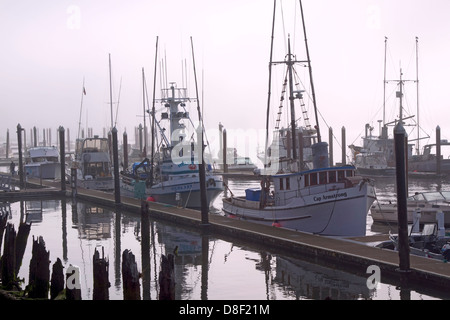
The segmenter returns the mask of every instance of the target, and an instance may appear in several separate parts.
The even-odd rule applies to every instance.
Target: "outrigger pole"
[[[302,21],[304,36],[305,45],[307,58],[308,63],[311,87],[312,96],[315,114],[316,124],[316,128],[317,132],[318,142],[321,142],[321,137],[318,118],[317,107],[315,95],[315,91],[313,82],[312,71],[311,62],[310,58],[308,45],[307,40],[306,30],[303,12],[302,4],[301,0],[299,0],[300,7],[301,13]]]

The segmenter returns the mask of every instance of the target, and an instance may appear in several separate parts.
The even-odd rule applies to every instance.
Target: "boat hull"
[[[154,201],[171,205],[196,209],[201,208],[201,197],[200,184],[197,178],[182,179],[184,181],[168,181],[149,187],[145,187],[145,181],[141,181],[137,182],[134,180],[126,182],[122,179],[121,184],[121,189],[125,195],[136,198],[146,199],[151,196],[154,200]],[[223,181],[217,177],[212,178],[207,178],[206,181],[207,206],[209,207],[211,204],[223,190]]]
[[[60,179],[61,175],[61,164],[56,162],[43,162],[39,163],[31,163],[24,166],[26,176],[34,178],[51,179]]]
[[[258,206],[259,202],[253,200],[255,208],[249,208],[249,202],[243,199],[229,198],[223,200],[223,210],[228,216],[240,219],[272,226],[277,226],[304,232],[323,235],[348,237],[349,236],[364,236],[366,233],[368,211],[375,200],[375,194],[373,186],[367,183],[350,188],[324,192],[319,194],[302,196],[295,199],[290,205],[281,207],[272,206],[261,209]],[[355,208],[361,208],[356,211]]]
[[[396,204],[377,204],[372,206],[370,210],[370,214],[374,222],[385,223],[398,223],[398,213]],[[450,206],[444,207],[440,206],[436,208],[431,207],[427,208],[421,207],[420,224],[431,223],[435,223],[437,220],[436,214],[441,210],[444,214],[444,227],[450,227]],[[407,219],[409,224],[412,224],[414,220],[414,215],[417,207],[409,206],[407,210]]]

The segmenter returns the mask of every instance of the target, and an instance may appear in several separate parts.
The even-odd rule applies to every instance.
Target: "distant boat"
[[[75,157],[72,162],[68,167],[67,175],[70,177],[71,172],[70,171],[71,168],[76,168],[77,176],[77,186],[88,189],[102,190],[106,191],[114,189],[114,181],[112,171],[112,162],[110,156],[108,139],[95,136],[90,138],[78,139],[76,140]]]
[[[393,135],[389,135],[388,130],[388,126],[394,126],[401,121],[406,126],[414,126],[418,131],[417,136],[414,140],[409,138],[409,142],[414,141],[418,141],[427,137],[419,137],[420,127],[418,120],[413,123],[406,123],[406,120],[414,118],[414,115],[408,116],[404,116],[403,98],[404,92],[404,85],[406,81],[414,81],[418,85],[418,74],[416,80],[407,80],[403,79],[403,73],[400,68],[400,76],[398,80],[386,80],[386,64],[387,38],[385,38],[385,64],[384,69],[385,77],[383,81],[384,89],[384,93],[386,90],[386,83],[391,82],[397,83],[398,89],[395,97],[399,99],[399,105],[398,118],[386,123],[385,114],[385,107],[386,99],[384,96],[383,107],[383,119],[379,121],[380,128],[378,136],[371,134],[374,128],[369,124],[365,124],[365,136],[362,138],[363,142],[362,146],[349,145],[352,155],[352,161],[357,169],[358,174],[371,177],[394,177],[396,172],[395,164],[394,143]],[[408,143],[407,152],[409,171],[416,171],[421,161],[422,157],[413,157],[413,152],[414,144]],[[414,170],[410,163],[410,159],[414,158],[413,162],[416,162]],[[416,53],[418,44],[416,38]],[[419,109],[419,105],[417,100],[417,109]]]
[[[57,148],[53,146],[39,146],[37,147],[33,147],[28,149],[25,157],[25,163],[24,167],[26,176],[29,177],[47,179],[60,179],[61,175],[61,165],[59,152]]]
[[[438,173],[438,159],[436,149],[436,143],[424,145],[422,153],[418,155],[412,155],[408,160],[408,169],[410,173]],[[450,158],[443,157],[444,151],[443,153],[441,149],[440,160],[440,174],[450,174]],[[447,150],[450,149],[450,142],[447,140],[440,140],[440,147],[446,147]]]
[[[420,220],[423,223],[435,223],[438,212],[443,212],[444,216],[444,224],[446,227],[450,226],[450,191],[431,191],[429,192],[418,192],[407,198],[407,218],[409,223],[413,223],[415,211],[420,210],[421,217]],[[372,205],[370,209],[370,214],[374,222],[385,223],[398,223],[397,202],[387,201],[389,202],[377,202]]]
[[[228,172],[232,173],[236,172],[241,173],[250,173],[254,174],[256,169],[258,168],[252,161],[250,157],[246,157],[240,156],[237,152],[236,148],[227,148],[227,157],[226,161],[227,167]],[[224,169],[224,165],[223,161],[219,160],[219,168],[223,173]],[[219,154],[219,159],[221,158]]]
[[[355,176],[355,166],[330,167],[328,157],[328,144],[321,141],[318,121],[315,128],[317,132],[317,143],[311,145],[311,150],[313,169],[302,171],[301,162],[295,147],[296,143],[291,143],[289,152],[292,157],[286,167],[270,166],[271,172],[266,165],[261,182],[261,188],[245,189],[245,196],[231,196],[223,199],[223,211],[229,217],[267,225],[327,236],[363,236],[366,232],[366,221],[368,210],[376,198],[374,187],[371,180]],[[303,91],[298,90],[294,92],[293,88],[294,84],[293,74],[297,74],[294,69],[294,64],[298,62],[291,52],[290,39],[288,37],[288,51],[284,63],[287,67],[286,75],[289,75],[289,82],[288,99],[291,103],[292,137],[297,135],[295,123],[294,101],[298,99],[303,104]],[[309,67],[311,87],[313,91],[311,68],[307,45],[306,44],[307,60],[301,62]],[[315,95],[312,91],[314,107],[316,110]],[[303,10],[302,12],[303,27],[304,29]],[[288,85],[285,79],[284,84]]]

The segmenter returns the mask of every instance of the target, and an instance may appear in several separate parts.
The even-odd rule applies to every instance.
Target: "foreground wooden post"
[[[44,241],[41,235],[36,241],[33,236],[32,258],[30,262],[29,275],[29,298],[43,298],[48,299],[49,284],[50,276],[50,270],[49,272],[50,263],[49,256],[50,252],[46,250]]]
[[[15,270],[16,276],[19,272],[20,268],[22,264],[23,257],[26,247],[27,242],[31,227],[31,224],[21,222],[19,226],[16,240],[15,257]]]
[[[51,284],[50,289],[50,299],[53,300],[64,290],[64,279],[63,266],[61,261],[58,257],[57,260],[53,265],[52,268]]]
[[[110,285],[109,280],[109,263],[104,257],[104,251],[102,247],[102,258],[100,258],[99,253],[96,248],[93,258],[93,271],[94,275],[93,276],[94,280],[93,296],[93,300],[109,300],[109,289]]]
[[[15,280],[15,246],[16,232],[13,224],[8,223],[6,227],[4,246],[3,255],[1,261],[1,273],[2,285],[8,290],[12,289],[13,284]]]
[[[159,274],[159,279],[160,291],[159,300],[175,300],[175,286],[174,263],[174,257],[171,253],[168,256],[162,255],[161,262],[161,270]]]
[[[122,268],[123,288],[124,300],[140,300],[140,288],[139,279],[140,275],[137,269],[137,265],[134,254],[130,250],[126,249],[122,255]]]

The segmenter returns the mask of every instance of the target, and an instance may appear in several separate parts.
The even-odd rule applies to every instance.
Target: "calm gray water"
[[[150,238],[150,252],[145,252],[144,256],[150,259],[150,264],[142,265],[143,257],[141,247],[141,234],[140,213],[116,212],[83,202],[74,203],[70,200],[47,200],[43,201],[24,201],[4,205],[3,210],[8,212],[9,222],[18,227],[21,218],[32,222],[31,231],[19,276],[27,284],[33,237],[42,236],[50,253],[51,265],[60,257],[66,269],[70,264],[80,267],[81,287],[83,300],[92,300],[92,262],[95,249],[104,251],[105,255],[109,260],[110,300],[123,300],[121,273],[121,253],[128,248],[135,255],[139,272],[148,272],[151,280],[149,284],[141,285],[141,298],[158,300],[158,283],[161,255],[172,253],[177,246],[178,250],[175,260],[176,288],[176,299],[181,300],[284,300],[311,299],[316,300],[328,298],[347,300],[362,299],[385,300],[400,300],[400,291],[394,285],[381,281],[375,289],[369,289],[366,283],[369,275],[362,271],[358,274],[284,256],[274,251],[261,248],[254,244],[211,236],[203,237],[197,232],[163,222],[151,220]],[[444,296],[417,288],[409,293],[412,300],[444,299]],[[377,190],[380,199],[386,199],[393,196],[393,180],[381,183]],[[257,186],[259,182],[230,181],[229,185],[235,194],[243,193],[246,187]],[[418,181],[410,190],[424,190],[441,188],[449,190],[449,186]],[[369,215],[368,220],[368,235],[388,230],[391,226],[382,226],[374,227]],[[221,195],[214,203],[216,214],[220,214]]]

